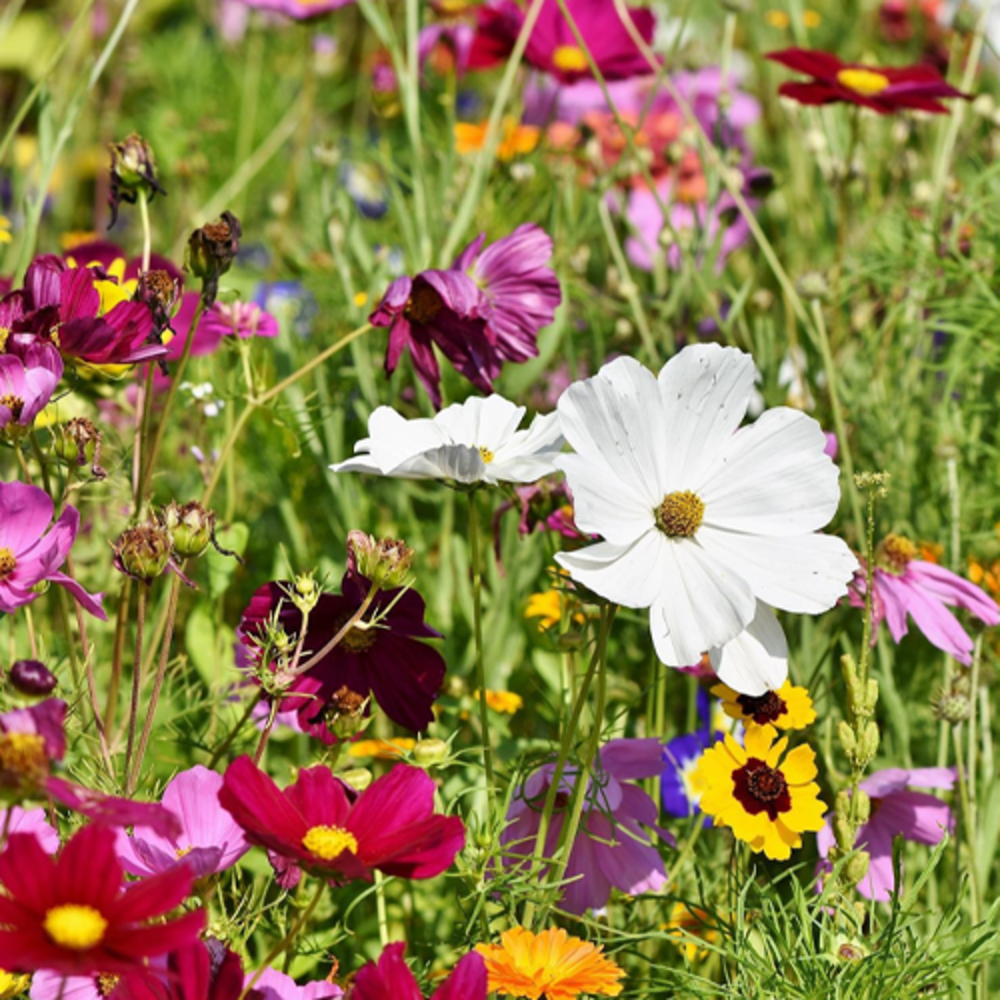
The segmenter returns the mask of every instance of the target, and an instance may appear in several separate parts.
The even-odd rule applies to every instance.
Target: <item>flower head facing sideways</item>
[[[751,425],[740,427],[753,391],[755,367],[750,356],[736,349],[709,344],[689,346],[673,357],[657,376],[631,358],[621,357],[603,367],[597,376],[570,385],[557,404],[563,433],[576,453],[557,457],[575,499],[575,520],[581,531],[602,535],[603,542],[555,557],[575,581],[614,603],[650,610],[650,630],[661,661],[675,667],[698,662],[707,651],[721,680],[740,693],[759,695],[782,685],[787,675],[785,638],[770,608],[815,615],[835,605],[858,566],[843,540],[817,532],[832,519],[839,502],[838,471],[824,451],[826,439],[818,423],[801,412],[784,407],[767,411]]]
[[[778,690],[769,691],[760,696],[742,695],[723,684],[713,686],[710,691],[721,700],[722,709],[729,717],[749,726],[771,725],[780,730],[793,730],[804,729],[816,720],[816,712],[808,692],[805,688],[792,685],[790,681],[786,681]]]
[[[369,436],[355,444],[356,457],[331,466],[334,472],[364,472],[397,478],[451,480],[464,485],[533,482],[555,471],[557,457],[563,444],[558,415],[537,415],[527,430],[518,430],[526,410],[500,396],[493,395],[485,398],[473,397],[460,404],[453,404],[431,419],[421,418],[407,420],[390,407],[378,407],[369,418]]]
[[[404,943],[393,943],[385,947],[378,961],[367,964],[356,974],[349,1000],[424,1000],[417,982],[404,960],[405,948]],[[484,960],[478,953],[472,952],[463,958],[440,987],[430,996],[429,1000],[487,1000],[487,978]]]
[[[0,353],[0,432],[7,430],[8,434],[17,427],[30,427],[36,417],[49,402],[63,373],[63,364],[58,352],[50,344],[34,343],[27,347],[23,357]]]

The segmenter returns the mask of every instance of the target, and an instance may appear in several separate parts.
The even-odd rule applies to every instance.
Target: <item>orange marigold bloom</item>
[[[502,161],[510,161],[517,156],[530,153],[537,147],[541,131],[538,127],[521,125],[508,115],[503,121],[502,136],[495,155]],[[458,123],[454,126],[457,153],[464,155],[481,150],[485,144],[488,125],[485,121],[481,123]]]
[[[575,1000],[583,994],[616,997],[621,993],[624,971],[614,962],[604,957],[602,948],[570,935],[563,929],[551,928],[536,935],[522,926],[501,934],[501,945],[480,944],[476,949],[486,960],[490,991],[529,1000]]]

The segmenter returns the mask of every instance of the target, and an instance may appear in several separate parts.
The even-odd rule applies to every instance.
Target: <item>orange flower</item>
[[[490,990],[508,996],[538,1000],[575,1000],[583,994],[614,997],[621,994],[624,972],[618,965],[603,956],[601,948],[569,935],[565,930],[554,928],[535,934],[522,926],[501,934],[501,945],[480,944],[476,949],[486,961]]]
[[[496,155],[502,161],[510,161],[518,155],[532,152],[538,144],[540,132],[539,127],[519,125],[511,116],[504,117],[502,138],[497,148]],[[478,123],[456,123],[455,130],[456,152],[463,155],[481,150],[485,144],[487,129],[487,122]]]
[[[414,748],[415,740],[407,736],[390,740],[376,739],[367,739],[354,742],[348,745],[348,755],[353,758],[368,757],[374,757],[378,759],[396,759],[405,757],[406,753]]]

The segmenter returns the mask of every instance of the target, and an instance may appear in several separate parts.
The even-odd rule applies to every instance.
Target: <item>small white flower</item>
[[[465,484],[510,482],[529,483],[556,471],[555,460],[563,445],[558,414],[537,415],[527,430],[518,430],[526,410],[496,394],[485,398],[475,397],[448,407],[431,419],[422,418],[407,420],[390,407],[378,407],[369,418],[369,436],[355,445],[356,457],[331,466],[334,472],[365,472],[398,478],[419,479],[446,479]]]
[[[737,349],[697,344],[678,353],[657,376],[631,358],[620,358],[603,367],[596,377],[570,385],[558,403],[563,433],[577,454],[560,456],[557,465],[564,471],[575,502],[575,521],[582,531],[601,535],[605,541],[556,557],[576,581],[609,600],[633,608],[650,608],[650,629],[659,659],[673,666],[691,665],[707,650],[724,681],[742,694],[760,695],[785,680],[787,652],[782,631],[770,608],[813,614],[827,610],[843,595],[858,563],[843,540],[817,533],[834,516],[839,500],[838,470],[824,453],[825,437],[816,420],[787,407],[768,410],[753,424],[740,428],[754,387],[753,359]]]

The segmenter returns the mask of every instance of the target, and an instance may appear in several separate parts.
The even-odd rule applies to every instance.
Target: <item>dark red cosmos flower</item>
[[[628,31],[611,0],[567,0],[567,6],[590,53],[605,79],[615,81],[651,73],[649,62]],[[524,59],[528,64],[553,76],[561,83],[570,84],[592,76],[589,64],[556,0],[546,0],[525,49]],[[493,0],[478,10],[478,25],[469,60],[470,68],[487,68],[506,60],[511,54],[526,17],[526,8],[513,0]],[[650,10],[629,7],[629,14],[636,29],[646,43],[651,45],[655,28],[655,17]]]
[[[355,977],[349,1000],[423,1000],[422,994],[412,973],[404,962],[405,944],[393,943],[385,947],[377,963],[370,963],[362,968]],[[479,953],[473,952],[466,955],[457,965],[449,977],[432,995],[430,1000],[486,1000],[488,981],[485,962]]]
[[[0,898],[0,967],[15,972],[33,972],[41,968],[69,975],[126,974],[141,969],[147,959],[195,942],[206,921],[202,910],[165,922],[159,919],[181,904],[191,892],[192,876],[186,865],[123,888],[123,870],[115,854],[115,835],[107,829],[89,826],[74,834],[55,859],[45,853],[34,834],[12,834],[0,859],[0,880],[5,892]]]
[[[171,952],[157,974],[144,973],[122,977],[110,995],[115,1000],[240,1000],[244,995],[245,976],[240,958],[216,940],[207,942],[197,941]],[[256,989],[246,994],[245,1000],[264,1000],[264,994]],[[98,985],[98,993],[103,992]]]
[[[767,54],[767,58],[813,78],[811,82],[785,82],[779,88],[780,94],[806,105],[822,105],[838,102],[846,102],[869,108],[884,115],[907,109],[938,113],[948,113],[948,108],[940,102],[940,98],[971,97],[946,83],[937,69],[927,64],[919,64],[903,67],[881,67],[842,62],[838,57],[826,51],[791,48]]]
[[[378,625],[352,628],[345,638],[316,664],[294,680],[280,710],[297,711],[303,728],[322,727],[325,714],[347,696],[358,704],[372,695],[389,719],[414,732],[422,731],[434,720],[432,706],[442,686],[446,669],[443,656],[420,639],[442,637],[424,622],[425,602],[414,589],[379,591],[364,620],[379,618]],[[278,582],[264,585],[256,592],[243,614],[239,636],[252,657],[259,656],[262,628],[274,618],[294,643],[302,626],[302,613],[287,597],[291,584]],[[323,594],[310,614],[303,659],[325,647],[362,605],[370,589],[367,579],[349,571],[342,580],[341,595]]]
[[[436,876],[449,867],[465,842],[465,826],[460,818],[434,815],[435,782],[423,770],[399,764],[358,795],[322,765],[300,770],[296,782],[283,791],[245,755],[232,762],[225,774],[218,800],[243,828],[249,841],[268,849],[273,858],[289,862],[285,870],[297,868],[339,884],[360,878],[372,882],[373,870],[405,878],[424,879]]]

